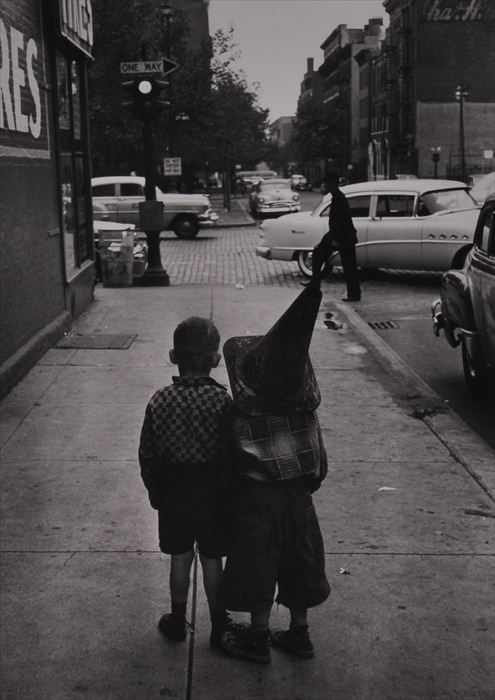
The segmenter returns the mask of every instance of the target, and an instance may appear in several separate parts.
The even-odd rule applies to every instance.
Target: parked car
[[[432,303],[433,330],[437,337],[442,329],[446,339],[453,348],[461,345],[464,376],[468,387],[475,396],[482,396],[488,392],[491,381],[495,376],[495,194],[487,198],[480,212],[474,235],[474,244],[468,255],[462,270],[450,270],[442,276],[440,298]]]
[[[98,219],[139,225],[139,203],[145,199],[145,178],[138,176],[106,176],[91,178],[93,207],[98,207]],[[203,194],[164,193],[156,186],[155,191],[156,199],[164,204],[163,230],[172,230],[180,238],[192,238],[196,236],[200,227],[214,225],[219,216],[212,210],[209,198]]]
[[[311,188],[306,177],[302,174],[292,174],[290,178],[291,189],[295,191],[303,191]]]
[[[290,179],[273,178],[259,183],[250,195],[249,200],[249,208],[253,217],[258,218],[262,218],[270,216],[279,216],[293,212],[299,212],[301,209],[300,196],[291,190]]]
[[[446,270],[452,267],[460,268],[471,246],[475,224],[480,208],[470,195],[468,188],[464,182],[434,179],[406,180],[385,180],[350,184],[341,188],[347,198],[358,234],[357,261],[360,268],[392,268],[418,270]],[[312,249],[328,230],[328,217],[331,195],[327,193],[313,211],[287,215],[261,224],[261,239],[256,250],[256,254],[267,259],[297,261],[303,274],[311,276]],[[329,261],[330,266],[341,264],[336,252]]]
[[[252,171],[238,171],[236,178],[239,191],[244,194],[248,194],[262,181],[277,177],[277,173],[272,170],[256,170]]]

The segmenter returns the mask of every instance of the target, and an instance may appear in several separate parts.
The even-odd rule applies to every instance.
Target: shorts
[[[222,585],[222,595],[226,608],[235,611],[257,612],[272,606],[277,588],[277,602],[289,608],[304,609],[321,604],[329,596],[330,588],[325,572],[325,563],[323,541],[312,498],[302,479],[278,482],[258,482],[246,479],[239,492],[237,506],[237,517],[233,533],[233,539],[227,559]]]
[[[219,558],[226,555],[228,541],[226,524],[219,496],[215,492],[205,489],[194,489],[189,486],[182,494],[174,490],[165,498],[158,512],[159,540],[160,551],[173,555],[192,551],[196,542],[199,553],[208,558]]]

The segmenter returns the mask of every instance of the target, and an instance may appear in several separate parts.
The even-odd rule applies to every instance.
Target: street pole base
[[[144,274],[139,278],[135,280],[134,284],[138,286],[162,286],[166,287],[170,286],[170,279],[168,273],[163,269],[150,269],[148,268]]]

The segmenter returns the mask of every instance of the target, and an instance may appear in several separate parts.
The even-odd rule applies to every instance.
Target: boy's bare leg
[[[193,550],[180,554],[171,556],[170,581],[170,589],[173,612],[175,606],[184,606],[184,614],[187,601],[190,582],[190,573],[194,555]]]
[[[210,612],[210,616],[212,621],[219,615],[225,612],[223,607],[219,604],[219,590],[222,573],[222,563],[221,559],[211,558],[206,557],[200,554],[200,559],[203,571],[204,587]]]

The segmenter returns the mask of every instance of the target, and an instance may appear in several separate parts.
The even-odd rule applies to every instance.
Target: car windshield
[[[260,183],[260,188],[264,191],[272,190],[273,189],[290,188],[290,181],[286,179],[270,179],[270,180]]]
[[[449,211],[465,209],[470,209],[478,206],[477,203],[469,193],[467,189],[461,188],[454,189],[433,191],[422,194],[420,198],[420,209],[419,213],[424,215],[433,214],[443,211]]]

